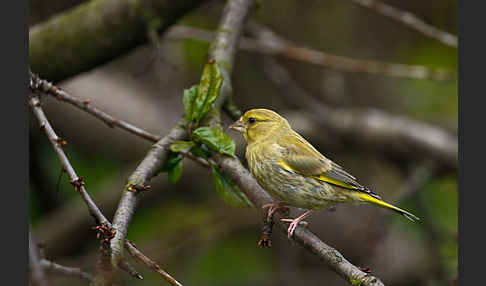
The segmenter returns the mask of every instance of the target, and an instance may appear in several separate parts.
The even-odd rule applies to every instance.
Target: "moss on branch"
[[[58,81],[88,70],[105,63],[120,56],[146,41],[147,29],[156,23],[159,31],[164,30],[186,13],[205,0],[180,0],[176,1],[140,0],[93,0],[56,15],[45,22],[32,27],[29,32],[29,61],[32,71],[51,81]]]

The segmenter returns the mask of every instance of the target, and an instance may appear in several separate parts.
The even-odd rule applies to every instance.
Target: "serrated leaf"
[[[252,205],[244,193],[241,192],[237,185],[236,185],[228,179],[222,174],[213,166],[211,166],[211,171],[215,185],[216,191],[222,198],[225,201],[229,204],[236,207],[248,207]]]
[[[193,104],[192,111],[192,121],[199,122],[210,109],[212,105],[219,95],[223,80],[221,73],[216,63],[212,62],[205,65],[201,78],[200,83],[197,89],[196,96]]]
[[[168,170],[168,178],[170,182],[175,183],[180,179],[182,172],[183,169],[182,164],[182,159],[180,159],[174,166],[174,167]]]
[[[191,148],[195,146],[195,143],[192,141],[181,141],[175,140],[171,146],[170,144],[169,150],[173,152],[186,152],[190,150]]]
[[[193,119],[194,106],[194,102],[196,98],[197,95],[198,85],[194,85],[188,89],[184,90],[183,98],[183,102],[188,123],[191,123]]]
[[[192,138],[196,141],[201,142],[211,149],[212,149],[222,154],[228,155],[234,157],[235,148],[235,144],[231,137],[227,135],[222,131],[218,129],[209,127],[198,127],[192,134]]]

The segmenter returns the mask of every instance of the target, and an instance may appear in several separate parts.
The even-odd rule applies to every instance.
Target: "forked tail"
[[[421,220],[418,217],[404,210],[394,206],[381,200],[371,196],[367,194],[361,193],[363,194],[359,194],[359,197],[365,201],[372,203],[384,208],[390,209],[404,216],[413,222]]]

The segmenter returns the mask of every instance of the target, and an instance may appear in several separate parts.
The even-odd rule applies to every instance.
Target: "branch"
[[[66,275],[72,276],[76,276],[83,279],[89,281],[87,282],[91,282],[92,278],[91,274],[85,272],[78,268],[64,266],[48,260],[44,259],[43,258],[40,262],[41,267],[46,270],[52,271]]]
[[[448,80],[453,77],[450,71],[446,70],[435,70],[423,66],[413,65],[407,65],[354,59],[322,52],[305,47],[298,46],[278,36],[272,31],[263,26],[254,24],[248,26],[252,32],[266,33],[256,39],[242,37],[239,47],[241,49],[276,57],[278,56],[311,64],[339,71],[349,72],[366,73],[387,76],[408,78],[413,79]],[[214,38],[214,33],[201,29],[182,26],[176,26],[169,29],[165,36],[166,38],[178,40],[187,39],[194,39],[202,41],[209,42]]]
[[[30,272],[31,282],[33,286],[46,286],[48,285],[46,280],[45,279],[44,273],[41,265],[40,260],[38,249],[35,241],[32,234],[32,231],[29,226],[29,256]]]
[[[44,93],[52,96],[61,101],[69,103],[78,108],[83,110],[104,122],[111,128],[117,127],[145,139],[155,143],[160,139],[160,137],[131,124],[119,119],[117,119],[103,111],[91,105],[91,103],[89,99],[82,100],[75,97],[46,80],[39,78],[39,76],[30,72],[31,75],[37,83],[38,89]]]
[[[317,256],[344,279],[353,285],[361,285],[365,286],[372,285],[384,285],[379,279],[362,271],[348,261],[336,250],[323,242],[309,230],[298,226],[292,238],[298,244]],[[266,213],[262,210],[262,205],[275,202],[259,185],[239,160],[220,155],[216,155],[215,160],[227,176],[237,184],[239,188],[243,191],[259,213],[265,219]],[[277,212],[274,219],[282,232],[286,235],[287,230],[287,226],[280,221],[281,215]]]
[[[429,37],[437,40],[441,42],[446,45],[457,48],[458,44],[458,40],[456,36],[452,34],[441,30],[435,27],[428,24],[415,15],[409,12],[399,10],[399,9],[377,0],[350,0],[353,2],[364,7],[369,9],[374,12],[390,18],[396,21]]]
[[[57,155],[63,169],[68,175],[72,184],[74,185],[76,191],[78,191],[83,199],[90,213],[96,220],[98,224],[109,224],[109,221],[104,216],[100,210],[92,200],[85,188],[82,177],[78,177],[75,171],[69,161],[62,148],[63,139],[57,136],[47,119],[41,107],[40,101],[36,95],[29,98],[29,104],[33,113],[38,120],[39,124],[46,134],[51,144]]]
[[[292,59],[306,61],[313,64],[341,71],[350,72],[366,73],[380,75],[396,77],[401,77],[413,79],[425,79],[442,81],[451,79],[452,75],[450,71],[446,70],[438,70],[416,65],[407,65],[395,63],[390,63],[374,61],[354,59],[313,50],[306,47],[300,47],[281,37],[265,26],[253,22],[249,27],[249,32],[254,35],[261,42],[265,41],[271,44],[276,54],[280,54]]]
[[[65,12],[58,14],[47,21],[29,29],[29,62],[33,71],[44,77],[56,82],[90,69],[123,55],[135,47],[147,41],[147,27],[156,23],[160,31],[164,30],[186,13],[204,2],[200,0],[191,0],[169,1],[147,0],[136,1],[126,0],[91,0]]]
[[[374,109],[333,109],[311,96],[293,80],[287,70],[280,65],[273,59],[265,59],[263,66],[267,77],[280,87],[282,91],[281,95],[292,104],[310,111],[309,116],[328,130],[336,133],[344,137],[350,138],[352,142],[365,143],[371,145],[377,145],[381,148],[391,149],[396,152],[410,156],[426,156],[441,162],[450,169],[458,169],[458,144],[457,137],[439,128],[429,124],[404,117],[390,115],[385,112]]]
[[[183,140],[187,135],[183,124],[186,121],[182,120],[172,128],[172,129],[166,136],[153,145],[151,149],[129,178],[121,198],[113,220],[113,227],[116,231],[115,235],[110,242],[110,247],[112,254],[111,260],[113,265],[118,265],[119,262],[123,260],[123,246],[126,242],[125,239],[130,222],[132,218],[139,199],[138,195],[140,191],[148,188],[148,184],[151,178],[157,175],[168,155],[168,147],[176,140]]]
[[[140,251],[138,250],[132,242],[128,241],[125,241],[128,243],[125,243],[125,247],[133,257],[137,258],[140,262],[144,264],[149,268],[158,273],[167,281],[173,285],[176,286],[182,286],[182,284],[180,283],[162,269],[160,267],[158,264],[146,256]]]

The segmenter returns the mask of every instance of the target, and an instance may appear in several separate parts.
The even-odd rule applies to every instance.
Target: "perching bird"
[[[301,136],[291,128],[287,120],[275,112],[265,109],[253,109],[248,111],[238,120],[229,127],[243,134],[247,143],[246,156],[251,174],[266,191],[279,202],[263,206],[268,209],[268,214],[270,218],[277,209],[292,206],[308,210],[301,215],[294,219],[282,220],[289,222],[288,235],[290,239],[297,225],[314,210],[319,210],[331,208],[337,203],[371,203],[381,207],[390,209],[405,216],[412,221],[419,220],[415,215],[385,202],[368,188],[358,183],[356,179],[340,166],[324,156]]]

